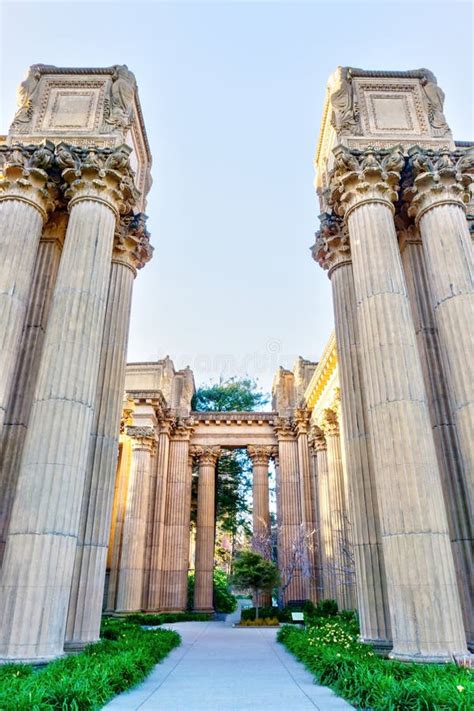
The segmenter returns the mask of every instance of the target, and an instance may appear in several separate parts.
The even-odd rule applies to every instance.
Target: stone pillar
[[[147,521],[150,477],[152,468],[152,456],[156,443],[154,428],[149,426],[131,426],[127,428],[127,435],[132,438],[132,461],[128,485],[126,509],[122,532],[122,539],[120,563],[118,575],[116,607],[116,612],[130,612],[141,611],[142,605]]]
[[[336,592],[336,598],[339,608],[349,610],[355,608],[354,556],[350,538],[350,525],[347,511],[344,475],[340,439],[340,431],[337,413],[332,409],[326,409],[321,427],[325,433],[327,448],[327,457],[329,488],[329,513],[332,536]]]
[[[419,358],[393,219],[393,203],[397,198],[397,187],[404,160],[399,149],[376,152],[368,149],[362,154],[339,147],[335,151],[335,167],[331,177],[331,199],[339,213],[344,215],[350,235],[365,390],[367,401],[369,428],[379,506],[393,641],[393,656],[400,659],[442,661],[466,652],[461,610],[439,474]]]
[[[322,574],[322,599],[337,599],[334,553],[333,534],[331,519],[331,509],[329,476],[326,438],[324,432],[318,427],[313,427],[313,438],[317,462],[319,517],[320,530],[320,566]]]
[[[195,452],[199,459],[199,470],[197,516],[196,551],[194,601],[194,609],[198,611],[209,612],[214,611],[213,596],[213,580],[215,533],[215,493],[216,463],[219,457],[220,447],[204,447]]]
[[[423,249],[420,235],[416,227],[399,222],[398,236],[421,362],[441,476],[450,534],[467,638],[474,646],[473,615],[471,593],[471,582],[473,578],[473,527],[472,510],[469,506],[468,482],[459,448],[459,442],[452,414],[451,404],[439,342],[438,330],[435,324]]]
[[[271,560],[272,549],[269,503],[269,461],[272,454],[272,447],[266,446],[247,446],[247,452],[252,462],[253,477],[252,482],[253,506],[253,527],[252,546],[256,552]],[[271,606],[272,600],[271,592],[260,593],[259,605],[264,607]]]
[[[313,518],[315,530],[314,542],[315,548],[315,567],[316,585],[317,603],[324,598],[323,573],[322,562],[322,549],[321,528],[320,513],[319,490],[318,459],[318,453],[316,447],[317,439],[318,441],[320,432],[323,436],[324,442],[324,435],[318,427],[311,425],[308,435],[308,443],[310,448],[311,468],[311,482],[312,492]],[[325,461],[327,470],[327,458]]]
[[[11,146],[0,146],[0,431],[1,435],[16,365],[19,354],[23,326],[32,286],[35,261],[43,225],[56,202],[56,192],[49,174],[54,161],[54,145],[47,141],[39,147]]]
[[[300,479],[302,522],[305,534],[305,576],[307,580],[307,590],[309,599],[316,604],[318,597],[317,554],[317,538],[313,502],[312,471],[308,439],[310,412],[303,409],[297,409],[295,413],[295,428],[297,436],[298,458],[298,463]]]
[[[62,178],[70,185],[65,194],[69,199],[70,216],[49,318],[29,425],[25,441],[0,581],[0,659],[38,660],[54,658],[62,653],[78,531],[88,447],[93,415],[114,233],[118,213],[130,209],[129,200],[133,195],[127,166],[130,148],[106,149],[75,153],[62,143],[57,149],[56,162],[63,169]]]
[[[166,500],[160,599],[160,606],[162,611],[184,611],[187,606],[187,585],[190,531],[190,506],[186,505],[189,486],[189,441],[192,430],[192,424],[184,419],[179,421],[173,431],[170,444],[168,480]]]
[[[99,639],[106,562],[117,462],[119,423],[121,414],[133,284],[137,269],[142,268],[152,255],[143,214],[122,218],[116,233],[109,280],[109,285],[94,412],[94,419],[90,437],[80,523],[70,600],[66,633],[66,649],[76,649]]]
[[[334,215],[326,213],[320,216],[321,226],[313,250],[313,256],[322,268],[327,269],[332,288],[335,323],[339,380],[341,385],[341,414],[343,426],[343,448],[345,459],[348,504],[350,515],[356,577],[357,605],[359,615],[361,639],[379,646],[388,646],[390,639],[390,626],[385,572],[380,527],[380,519],[375,486],[375,477],[368,433],[366,400],[362,379],[362,368],[352,265],[348,232]]]
[[[159,431],[156,474],[156,485],[154,505],[154,514],[153,537],[151,549],[148,609],[152,611],[159,611],[161,607],[160,594],[160,584],[162,572],[163,550],[163,539],[165,523],[165,511],[167,492],[169,460],[170,433],[172,425],[172,419],[167,419],[159,422]]]
[[[36,257],[31,289],[18,357],[12,382],[3,431],[0,440],[0,568],[2,563],[5,544],[16,487],[19,466],[34,393],[54,286],[56,279],[67,223],[67,213],[55,211],[46,225],[40,241]]]
[[[254,549],[268,559],[271,559],[271,537],[269,503],[269,462],[272,452],[272,448],[267,446],[247,446],[247,452],[252,462],[253,477],[252,482],[253,506],[253,535],[252,544]]]
[[[303,600],[308,598],[308,581],[304,578],[306,550],[306,538],[302,518],[300,490],[300,478],[298,464],[298,449],[293,427],[290,418],[277,418],[274,424],[274,428],[278,437],[279,463],[277,480],[278,500],[278,561],[282,582],[282,591],[285,604],[291,600]]]

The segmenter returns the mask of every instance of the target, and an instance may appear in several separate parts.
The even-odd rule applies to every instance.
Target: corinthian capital
[[[251,460],[253,465],[263,465],[268,466],[272,453],[273,448],[270,446],[247,446],[247,452]]]
[[[282,439],[294,439],[294,431],[293,422],[292,418],[288,417],[276,417],[273,422],[273,426],[279,440]]]
[[[329,408],[324,411],[324,417],[321,426],[322,429],[327,436],[339,436],[340,432],[338,414],[334,409]]]
[[[91,148],[85,149],[73,147],[61,142],[56,148],[56,162],[61,171],[61,175],[64,182],[64,194],[69,200],[69,208],[77,201],[86,199],[102,202],[111,208],[118,215],[132,212],[139,198],[139,193],[134,184],[134,174],[130,166],[129,157],[132,149],[124,144],[114,149],[104,148]]]
[[[143,213],[134,214],[128,215],[120,217],[115,235],[112,261],[116,263],[121,263],[131,268],[135,273],[137,269],[143,268],[148,261],[152,258],[153,248],[150,244],[150,235],[146,228],[146,224],[147,216]]]
[[[222,449],[218,446],[204,446],[202,447],[195,447],[193,453],[195,457],[199,460],[200,465],[209,466],[214,466],[219,458]]]
[[[325,212],[319,216],[321,226],[320,230],[316,233],[316,239],[315,243],[311,249],[313,258],[323,269],[328,270],[329,277],[337,267],[351,262],[351,254],[349,236],[347,228],[342,219],[333,213]]]
[[[10,146],[0,146],[0,200],[11,199],[27,202],[36,208],[41,213],[43,220],[46,220],[48,213],[54,210],[57,204],[59,195],[54,168],[54,145],[48,141],[44,141],[40,146],[25,146],[17,144]]]
[[[394,212],[394,204],[398,198],[400,174],[404,166],[405,162],[401,146],[396,146],[387,150],[378,150],[374,148],[369,148],[363,151],[349,149],[343,146],[338,146],[334,149],[335,165],[330,177],[330,202],[338,215],[347,217],[354,208],[366,203],[382,203],[390,207]]]
[[[126,433],[132,440],[132,446],[136,449],[148,449],[152,452],[156,446],[156,437],[155,428],[151,426],[132,426],[126,426]]]
[[[474,149],[460,151],[438,150],[440,151],[424,150],[418,146],[409,149],[409,167],[413,183],[404,190],[404,198],[408,205],[408,214],[418,222],[426,211],[436,206],[444,204],[456,204],[464,209],[470,198],[470,187],[472,183],[474,170]]]
[[[327,445],[325,436],[324,432],[319,426],[313,425],[310,430],[309,439],[308,437],[309,444],[316,452],[320,451],[324,451],[327,449]]]
[[[303,408],[299,408],[295,411],[294,422],[294,427],[297,435],[307,434],[309,429],[309,423],[311,414],[309,410]]]

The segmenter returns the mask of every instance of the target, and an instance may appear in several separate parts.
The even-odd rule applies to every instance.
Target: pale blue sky
[[[15,108],[15,90],[29,64],[41,62],[65,66],[104,66],[125,62],[136,75],[154,162],[154,183],[148,202],[149,225],[155,250],[154,260],[139,274],[135,287],[129,354],[130,360],[151,360],[169,354],[180,368],[189,363],[199,381],[220,375],[223,360],[232,359],[228,372],[256,376],[268,389],[278,362],[288,365],[298,354],[317,360],[331,330],[333,320],[329,280],[310,257],[309,249],[317,223],[318,207],[313,188],[313,158],[327,78],[338,64],[380,69],[431,68],[446,94],[446,115],[457,139],[472,140],[472,4],[464,2],[344,3],[340,2],[126,3],[67,2],[57,3],[2,2],[1,7],[1,132],[6,132]]]

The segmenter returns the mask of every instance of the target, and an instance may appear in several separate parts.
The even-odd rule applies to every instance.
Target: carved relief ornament
[[[55,157],[56,163],[61,171],[61,176],[64,181],[64,193],[69,202],[69,210],[76,201],[83,199],[95,200],[107,204],[118,216],[132,212],[140,196],[139,192],[134,185],[134,174],[131,168],[129,159],[132,149],[124,144],[113,149],[107,148],[77,148],[61,142],[56,148]]]
[[[361,134],[360,125],[359,107],[356,97],[352,80],[352,68],[348,67],[338,67],[331,79],[329,98],[332,110],[331,123],[338,135],[357,135]]]
[[[249,445],[247,448],[247,452],[254,466],[256,465],[267,466],[268,468],[269,461],[272,456],[272,452],[273,448],[270,446],[266,446],[262,445],[258,446]]]
[[[288,439],[286,438],[294,439],[294,424],[292,418],[288,417],[276,417],[273,422],[273,426],[279,440],[280,439]]]
[[[294,421],[294,428],[297,435],[307,434],[309,429],[309,423],[311,414],[310,411],[304,408],[299,408],[295,410]]]
[[[156,437],[155,428],[151,426],[141,426],[131,425],[126,427],[126,433],[132,440],[132,446],[135,448],[144,448],[153,451],[156,447]]]
[[[58,177],[55,172],[54,144],[45,140],[40,146],[27,146],[16,144],[9,146],[4,145],[0,146],[0,199],[13,199],[29,203],[41,212],[43,220],[47,220],[47,215],[54,210],[59,203]]]
[[[385,150],[378,150],[374,148],[369,148],[362,151],[347,148],[343,146],[338,146],[334,149],[335,163],[330,175],[330,202],[336,214],[347,218],[351,211],[362,204],[376,202],[386,204],[394,213],[394,204],[398,198],[400,175],[405,163],[402,148],[398,146]]]
[[[317,452],[327,450],[327,445],[326,438],[324,432],[319,426],[313,425],[311,427],[308,441],[310,446]]]
[[[321,227],[319,231],[315,234],[316,239],[314,244],[311,249],[312,257],[324,270],[328,270],[328,276],[330,277],[335,269],[340,266],[351,263],[351,255],[349,235],[348,230],[342,219],[333,213],[325,212],[319,216]]]
[[[473,181],[474,169],[474,149],[453,151],[445,150],[424,150],[417,145],[408,150],[409,158],[409,168],[412,184],[405,189],[403,197],[408,205],[408,215],[415,218],[416,224],[426,211],[436,206],[444,204],[455,204],[463,208],[469,203],[471,195],[470,190]]]
[[[119,220],[115,234],[112,261],[130,267],[134,273],[138,270],[144,267],[147,262],[151,260],[153,252],[153,248],[150,244],[150,235],[146,227],[147,216],[143,213],[137,213],[123,216]]]
[[[220,446],[204,446],[200,447],[195,447],[193,450],[193,455],[198,459],[201,466],[215,466],[219,458],[221,450]]]
[[[328,408],[324,410],[324,417],[321,423],[321,429],[325,432],[326,436],[339,436],[340,432],[338,413],[334,409]]]

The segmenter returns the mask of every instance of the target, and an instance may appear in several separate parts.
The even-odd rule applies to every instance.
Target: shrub
[[[278,618],[274,617],[270,617],[266,618],[260,618],[252,620],[243,620],[236,626],[249,627],[256,627],[275,626],[279,626],[279,622]]]
[[[229,614],[235,611],[237,607],[237,598],[230,592],[229,579],[225,572],[215,567],[213,574],[213,589],[214,605],[216,612]],[[194,603],[194,571],[190,571],[188,575],[188,609],[192,610]]]
[[[26,665],[7,665],[0,668],[0,710],[5,711],[82,711],[99,709],[117,694],[143,680],[155,664],[162,660],[170,651],[180,643],[180,637],[176,632],[168,630],[144,631],[137,625],[125,620],[109,618],[103,621],[101,641],[90,645],[80,654],[62,658],[49,664],[45,668],[33,671],[33,667]]]
[[[332,688],[335,692],[359,708],[369,708],[375,711],[447,711],[451,709],[467,710],[474,707],[474,684],[471,671],[449,664],[443,666],[427,664],[404,663],[382,659],[376,656],[370,646],[358,642],[358,627],[354,617],[341,614],[327,618],[321,617],[305,629],[289,626],[282,627],[278,633],[278,638],[313,674],[319,682]]]
[[[159,626],[163,624],[168,624],[177,622],[196,621],[208,621],[212,619],[212,614],[207,613],[185,612],[181,612],[177,613],[135,613],[128,615],[121,619],[137,624],[151,626]]]

